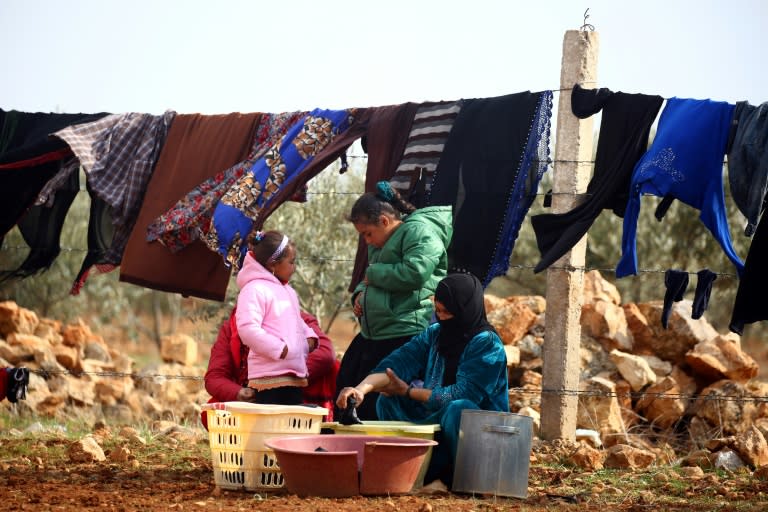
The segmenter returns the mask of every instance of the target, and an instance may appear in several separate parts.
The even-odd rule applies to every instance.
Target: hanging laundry
[[[674,269],[668,269],[665,274],[664,282],[666,290],[663,302],[663,306],[661,318],[661,323],[665,330],[668,326],[668,320],[670,316],[673,302],[678,302],[683,300],[686,289],[689,283],[689,276],[687,271]]]
[[[108,273],[117,267],[109,261],[107,254],[112,246],[115,230],[111,214],[111,207],[88,186],[87,187],[90,198],[90,209],[87,233],[87,240],[88,250],[70,290],[70,295],[78,295],[85,283],[91,270],[95,268],[101,273]]]
[[[111,115],[94,122],[84,123],[57,131],[53,135],[66,142],[78,158],[86,176],[89,189],[111,207],[110,214],[114,227],[113,239],[102,261],[94,261],[103,269],[120,265],[125,247],[138,215],[153,169],[170,127],[176,115],[176,111],[168,110],[162,115],[131,113]],[[80,280],[87,276],[87,269],[80,272]]]
[[[65,114],[31,113],[0,110],[0,239],[17,223],[27,209],[32,206],[37,196],[47,181],[59,171],[64,161],[72,156],[71,151],[63,141],[48,135],[67,126],[83,122],[89,122],[104,117],[107,113],[93,114]]]
[[[751,105],[747,102],[738,102],[735,108],[728,154],[728,169],[731,194],[736,205],[747,220],[745,235],[752,236],[765,206],[766,193],[768,189],[768,101],[757,107]]]
[[[447,141],[433,180],[430,205],[452,205],[454,212],[454,233],[448,252],[450,267],[466,269],[476,275],[486,287],[494,277],[507,273],[510,256],[522,222],[535,196],[539,182],[548,164],[552,91],[534,93],[526,92],[493,98],[465,100]]]
[[[49,135],[54,132],[68,126],[96,120],[108,115],[107,113],[89,114],[78,113],[72,114],[44,113],[35,113],[21,112],[13,110],[7,111],[0,109],[0,169],[15,169],[35,167],[48,162],[58,161],[73,154],[68,147],[61,141]]]
[[[566,253],[583,237],[604,209],[612,209],[617,216],[623,217],[627,202],[632,174],[635,165],[646,151],[651,126],[663,103],[663,97],[615,92],[605,88],[588,90],[576,84],[571,95],[571,109],[578,118],[586,118],[602,110],[602,116],[598,140],[593,176],[587,188],[587,200],[566,213],[535,215],[531,219],[541,257],[534,269],[535,274],[545,270]]]
[[[158,290],[220,301],[224,299],[229,279],[229,270],[218,255],[212,252],[200,240],[191,244],[184,250],[172,254],[163,244],[146,242],[146,229],[151,222],[169,209],[185,194],[207,179],[243,160],[248,154],[262,115],[233,113],[222,115],[178,114],[172,123],[149,182],[138,217],[125,249],[120,269],[120,280]]]
[[[692,319],[697,319],[701,318],[708,307],[710,297],[713,284],[717,278],[717,274],[708,269],[702,269],[697,272],[697,283],[692,308]]]
[[[218,173],[197,186],[170,209],[150,224],[147,230],[147,241],[161,241],[171,252],[177,252],[207,233],[213,216],[214,209],[222,197],[242,176],[257,161],[300,119],[308,113],[298,111],[285,113],[262,115],[247,158],[231,167]]]
[[[699,218],[710,231],[741,274],[744,266],[732,246],[725,207],[723,184],[723,161],[734,105],[716,101],[671,98],[662,112],[655,138],[651,147],[636,165],[633,174],[628,205],[625,213],[622,246],[622,255],[615,272],[618,278],[637,273],[636,236],[641,194],[650,194],[660,197],[670,195],[690,206],[700,210]]]
[[[0,400],[7,398],[9,402],[16,403],[20,400],[25,400],[29,383],[30,373],[28,369],[23,367],[15,368],[7,367],[9,368],[0,368]]]
[[[68,180],[61,188],[50,206],[35,205],[28,209],[17,225],[26,244],[30,247],[30,251],[26,258],[16,270],[0,272],[0,282],[10,279],[22,279],[48,269],[61,252],[60,244],[61,234],[66,216],[75,198],[79,192],[79,177],[77,173],[70,173]]]
[[[366,132],[361,140],[362,145],[368,156],[365,183],[365,192],[374,192],[377,182],[389,180],[393,175],[402,157],[415,114],[420,105],[415,103],[405,103],[403,104],[372,108],[370,121]],[[363,279],[368,264],[367,253],[367,246],[361,234],[358,240],[358,246],[353,267],[352,276],[348,289],[351,293]]]
[[[431,102],[421,104],[415,114],[402,159],[390,181],[391,185],[408,201],[418,208],[426,206],[431,188],[431,184],[434,173],[455,120],[461,108],[461,101],[435,103]]]
[[[350,115],[347,128],[333,137],[332,141],[317,153],[305,167],[302,171],[283,183],[259,211],[253,225],[254,229],[260,230],[267,219],[278,207],[286,201],[295,199],[300,190],[305,189],[308,182],[334,161],[342,157],[354,141],[360,138],[369,131],[372,116],[378,108],[356,108],[349,109]]]
[[[327,110],[315,109],[292,126],[282,139],[271,147],[262,158],[255,162],[225,194],[215,208],[210,228],[204,239],[210,249],[217,250],[224,258],[226,262],[237,270],[248,249],[247,239],[261,210],[268,205],[278,190],[304,170],[316,155],[332,141],[335,136],[348,128],[354,116],[354,110]]]
[[[729,327],[732,332],[742,335],[745,325],[764,320],[768,320],[768,303],[765,299],[765,294],[768,287],[768,236],[768,216],[763,215],[759,221],[747,256],[743,273],[740,277]]]

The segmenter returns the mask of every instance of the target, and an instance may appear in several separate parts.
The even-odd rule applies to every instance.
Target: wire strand
[[[546,268],[546,270],[563,270],[571,272],[576,271],[590,272],[596,270],[605,273],[615,273],[617,269],[613,268],[586,266],[571,266],[571,265],[557,266],[553,265]],[[301,256],[303,260],[322,262],[354,262],[355,258],[331,258],[320,256]],[[666,273],[668,269],[660,269],[642,268],[637,270],[637,274],[652,274],[650,273],[662,274]],[[511,264],[507,267],[512,270],[532,270],[536,268],[536,265]],[[0,251],[13,250],[30,250],[30,247],[20,246],[3,246]],[[718,277],[739,278],[736,274],[728,272],[714,272]],[[76,252],[87,252],[87,249],[71,248],[62,248],[61,251]],[[697,272],[689,271],[687,273],[692,276],[697,275]],[[0,272],[11,272],[17,270],[4,270],[0,269]]]
[[[509,392],[533,395],[552,395],[586,397],[623,398],[641,399],[646,397],[665,400],[686,400],[745,403],[768,403],[768,396],[749,396],[711,393],[706,395],[685,393],[653,392],[643,391],[612,392],[592,390],[579,390],[557,389],[538,387],[510,387]],[[153,373],[131,373],[115,371],[82,371],[32,369],[28,371],[45,379],[58,375],[67,375],[75,377],[92,376],[107,378],[131,378],[137,380],[153,380],[159,383],[168,380],[204,381],[204,377]]]

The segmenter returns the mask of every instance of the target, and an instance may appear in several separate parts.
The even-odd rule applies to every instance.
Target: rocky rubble
[[[196,422],[200,411],[200,405],[210,398],[203,386],[204,366],[196,365],[198,358],[198,346],[194,339],[184,334],[176,334],[162,338],[160,351],[163,363],[140,369],[135,369],[135,361],[111,347],[82,320],[65,326],[59,321],[38,317],[33,311],[20,307],[12,301],[0,302],[0,367],[26,367],[30,369],[30,380],[25,400],[12,404],[7,401],[0,402],[0,407],[13,409],[19,414],[66,418],[81,417],[95,421],[106,416],[128,424],[139,421],[167,419]]]
[[[678,461],[688,466],[735,468],[743,466],[754,468],[768,464],[768,401],[768,383],[757,381],[758,365],[741,347],[738,335],[718,333],[704,318],[691,319],[692,301],[674,302],[666,330],[661,323],[663,301],[622,304],[618,290],[595,270],[585,275],[584,300],[581,317],[580,388],[577,428],[595,431],[600,437],[604,450],[578,443],[573,446],[558,445],[554,455],[540,455],[586,468],[617,467],[639,468],[652,464]],[[510,411],[533,417],[535,428],[540,418],[541,354],[546,322],[546,306],[543,297],[518,297],[500,298],[486,295],[486,306],[489,320],[499,332],[510,358]]]

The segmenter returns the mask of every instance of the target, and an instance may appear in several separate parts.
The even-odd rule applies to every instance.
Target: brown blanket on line
[[[124,253],[119,280],[158,290],[220,301],[224,300],[230,272],[220,255],[211,251],[199,240],[177,253],[172,253],[159,242],[147,243],[146,238],[146,227],[155,219],[168,210],[184,195],[206,179],[246,158],[261,118],[259,113],[246,114],[235,113],[223,115],[203,115],[197,114],[177,115],[171,126],[151,179],[135,226]]]

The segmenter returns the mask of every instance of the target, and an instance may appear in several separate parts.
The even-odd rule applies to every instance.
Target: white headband
[[[289,238],[284,234],[281,242],[275,251],[268,260],[268,262],[273,262],[277,260],[283,252],[288,244]]]

